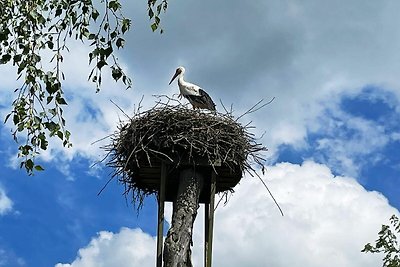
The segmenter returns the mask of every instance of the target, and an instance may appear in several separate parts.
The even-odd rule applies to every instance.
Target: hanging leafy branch
[[[111,71],[112,78],[116,81],[122,81],[127,88],[131,87],[131,80],[121,68],[115,55],[116,50],[124,47],[125,42],[124,35],[131,27],[131,20],[125,17],[122,12],[122,6],[119,0],[101,0],[97,1],[87,0],[0,0],[0,64],[11,64],[16,67],[18,80],[23,84],[14,91],[16,97],[12,104],[12,111],[5,117],[5,122],[11,119],[15,127],[13,134],[14,140],[20,144],[18,156],[21,160],[21,168],[25,168],[28,173],[32,174],[34,170],[43,170],[42,166],[35,164],[34,159],[42,151],[48,149],[48,137],[58,137],[65,147],[71,147],[70,137],[71,133],[67,130],[64,114],[64,109],[67,104],[62,85],[65,78],[62,68],[65,53],[69,52],[68,40],[73,39],[88,43],[92,49],[88,56],[91,69],[87,79],[94,83],[97,92],[101,89],[103,68],[108,67]],[[158,30],[160,23],[160,12],[167,9],[167,0],[162,0],[161,4],[157,4],[157,0],[148,0],[150,19],[155,19],[151,27],[153,31]]]
[[[151,26],[151,28],[153,32],[159,29],[161,34],[162,32],[163,34],[163,30],[160,26],[161,18],[160,20],[161,11],[166,12],[168,5],[167,0],[148,0],[148,15],[151,20],[153,20]]]
[[[370,243],[366,244],[362,252],[379,253],[384,253],[383,263],[382,267],[400,267],[400,246],[398,240],[400,236],[400,221],[398,217],[394,215],[390,218],[390,222],[392,226],[386,225],[382,225],[382,227],[378,234],[378,238],[375,242],[375,245],[371,245]]]

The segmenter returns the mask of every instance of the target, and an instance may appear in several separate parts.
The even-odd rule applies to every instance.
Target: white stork
[[[174,75],[169,83],[170,85],[177,76],[178,78],[178,84],[180,92],[179,96],[180,98],[183,96],[189,100],[194,109],[198,108],[203,109],[207,109],[215,112],[215,105],[213,101],[209,95],[200,87],[194,84],[185,81],[184,79],[185,67],[178,67]]]

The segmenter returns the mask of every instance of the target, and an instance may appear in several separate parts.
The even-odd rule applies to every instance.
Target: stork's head
[[[183,75],[185,71],[185,68],[181,66],[177,68],[175,73],[170,82],[168,83],[170,84],[172,83],[174,79],[180,75]]]

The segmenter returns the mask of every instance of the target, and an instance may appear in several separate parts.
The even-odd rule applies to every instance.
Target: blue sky
[[[382,88],[367,86],[357,94],[349,96],[344,96],[340,99],[339,106],[343,114],[333,114],[329,109],[324,111],[322,121],[327,124],[334,123],[335,127],[331,128],[327,127],[318,131],[309,131],[307,137],[307,148],[296,149],[289,145],[282,145],[279,149],[279,153],[278,162],[285,162],[300,163],[307,159],[312,158],[318,162],[326,164],[332,168],[333,172],[338,175],[353,175],[367,190],[376,190],[383,193],[394,207],[400,208],[399,187],[399,163],[400,155],[398,152],[400,148],[400,142],[397,136],[400,130],[398,123],[400,116],[396,109],[399,105],[398,101],[393,93]],[[379,133],[382,137],[386,135],[395,137],[383,141],[374,148],[373,141],[366,140],[366,143],[362,140],[367,137],[361,130],[351,124],[353,118],[361,120],[366,124],[370,124],[371,127],[380,128]],[[351,146],[353,142],[359,142],[363,145],[359,148],[354,148],[354,152],[349,146],[346,152],[353,163],[354,166],[346,166],[346,162],[335,159],[335,153],[341,153],[330,146],[321,145],[321,140],[331,142],[332,144],[343,143],[347,143]],[[343,120],[343,116],[350,120],[349,121]],[[371,143],[371,147],[367,146]]]
[[[122,64],[133,77],[134,87],[129,91],[110,80],[105,79],[102,91],[98,94],[86,80],[90,70],[84,59],[90,50],[76,42],[64,62],[66,92],[69,104],[66,110],[67,124],[72,133],[73,148],[66,150],[55,140],[51,142],[51,148],[38,159],[47,170],[30,177],[16,167],[17,146],[12,139],[9,124],[0,126],[0,266],[55,266],[59,267],[120,266],[155,266],[156,205],[154,198],[148,198],[138,214],[128,199],[123,196],[123,186],[113,180],[99,196],[97,194],[110,177],[111,170],[101,165],[91,166],[105,154],[99,147],[108,142],[91,143],[117,130],[118,121],[125,117],[110,101],[114,101],[130,115],[143,95],[143,109],[150,108],[156,99],[151,95],[162,94],[172,96],[178,92],[177,85],[168,83],[177,66],[185,66],[187,80],[200,85],[214,98],[218,110],[222,111],[219,100],[228,105],[233,104],[236,115],[240,114],[262,98],[276,98],[272,104],[257,112],[243,117],[242,124],[252,121],[258,136],[265,132],[261,141],[269,148],[267,173],[263,176],[286,215],[282,218],[258,180],[246,176],[236,188],[228,204],[216,210],[214,264],[221,266],[380,266],[379,255],[365,255],[359,252],[365,243],[374,241],[381,224],[386,223],[392,214],[399,214],[400,204],[400,108],[400,52],[400,36],[398,32],[400,3],[393,1],[381,2],[347,1],[345,5],[339,1],[322,2],[309,0],[303,2],[270,0],[245,2],[239,1],[222,2],[181,0],[171,3],[163,19],[165,33],[161,35],[150,31],[145,3],[126,3],[126,14],[133,19],[133,28],[127,37],[126,48],[119,53]],[[11,89],[18,85],[12,68],[1,66],[2,84],[0,88],[0,114],[6,115],[14,96]],[[201,265],[203,232],[201,208],[195,227],[193,257],[197,267]],[[167,208],[167,219],[172,212]]]

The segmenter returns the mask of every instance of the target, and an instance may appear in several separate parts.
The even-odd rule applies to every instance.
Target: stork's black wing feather
[[[203,89],[199,89],[199,91],[200,97],[204,105],[206,105],[209,110],[211,110],[215,111],[215,104],[211,98]]]
[[[215,111],[215,104],[211,98],[204,90],[200,89],[199,90],[199,95],[184,95],[184,97],[186,97],[193,106],[195,108],[207,109],[213,111]]]

